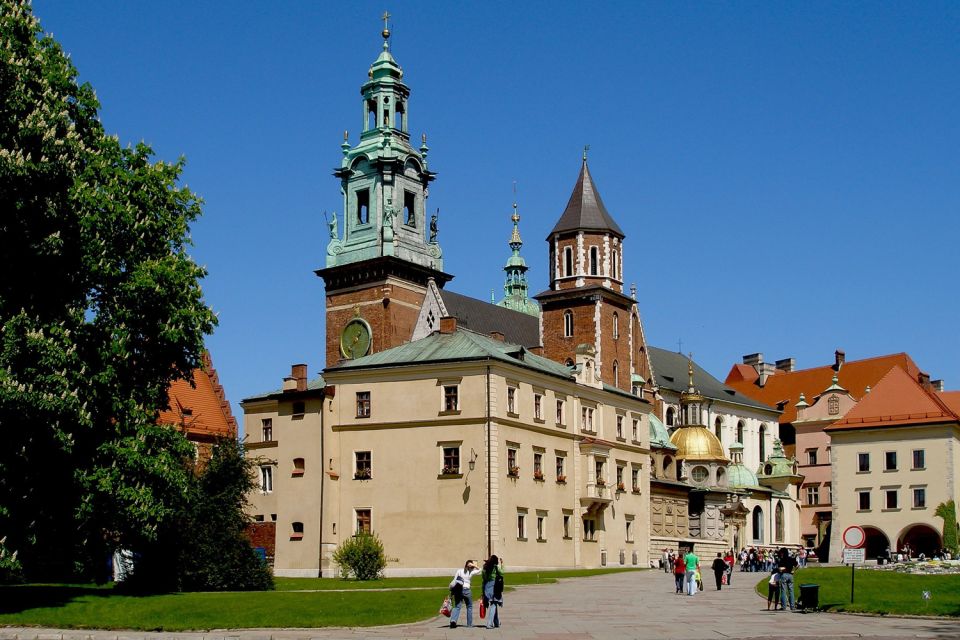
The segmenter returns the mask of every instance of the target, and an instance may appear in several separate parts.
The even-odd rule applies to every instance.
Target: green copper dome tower
[[[520,218],[517,208],[518,203],[514,202],[512,215],[513,229],[509,244],[512,254],[505,264],[504,270],[506,274],[504,289],[505,297],[497,305],[531,315],[538,316],[540,311],[539,305],[528,297],[528,285],[526,275],[528,267],[520,253],[523,244],[520,235],[518,225]]]

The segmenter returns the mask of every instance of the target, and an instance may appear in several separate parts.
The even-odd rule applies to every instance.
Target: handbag
[[[452,609],[451,610],[450,598],[449,596],[445,597],[441,607],[439,611],[440,614],[446,617],[450,617]]]
[[[484,619],[486,614],[486,606],[483,599],[482,598],[480,603],[479,610],[479,615],[481,619]]]

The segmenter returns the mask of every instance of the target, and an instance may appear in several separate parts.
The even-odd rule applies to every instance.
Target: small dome
[[[669,440],[678,448],[677,457],[686,460],[719,461],[727,461],[720,442],[712,432],[703,426],[692,426],[681,428],[674,432]]]
[[[727,467],[728,479],[728,486],[735,488],[754,487],[759,486],[758,477],[743,464],[735,464]]]

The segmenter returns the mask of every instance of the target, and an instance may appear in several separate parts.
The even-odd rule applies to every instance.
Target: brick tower
[[[409,342],[425,295],[428,279],[432,277],[441,287],[453,277],[443,272],[442,252],[437,241],[437,215],[428,220],[428,185],[436,175],[428,169],[426,136],[418,150],[411,146],[407,115],[410,89],[402,80],[403,72],[390,52],[390,35],[385,16],[383,51],[369,69],[369,79],[361,88],[364,123],[358,144],[352,147],[345,131],[341,165],[333,174],[340,179],[344,201],[342,228],[335,212],[328,221],[330,233],[325,268],[315,271],[324,280],[326,292],[326,362],[328,367],[343,358],[354,358]]]
[[[535,296],[541,306],[541,336],[545,356],[561,362],[575,363],[578,345],[590,345],[596,353],[596,374],[603,383],[638,395],[652,401],[652,374],[641,322],[635,299],[623,294],[623,232],[607,211],[590,174],[585,151],[579,176],[566,207],[547,239],[550,246],[550,289]]]

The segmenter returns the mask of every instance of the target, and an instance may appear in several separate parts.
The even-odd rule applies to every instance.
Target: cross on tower
[[[389,12],[385,11],[382,16],[382,18],[384,22],[384,29],[386,30],[389,28],[388,21],[391,16]]]
[[[583,160],[586,161],[587,159],[588,152],[590,148],[589,144],[585,145],[584,144],[583,153]]]

